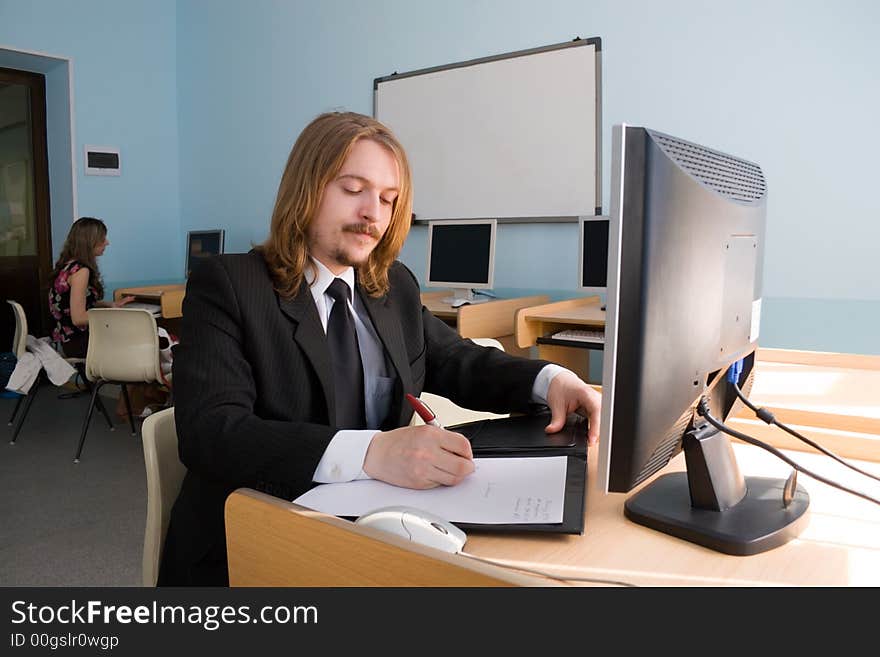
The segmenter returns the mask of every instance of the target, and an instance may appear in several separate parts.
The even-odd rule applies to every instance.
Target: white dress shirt
[[[368,430],[340,430],[335,434],[324,453],[313,476],[313,481],[320,483],[335,483],[370,478],[362,469],[367,450],[373,437],[379,432],[378,428],[390,409],[395,376],[388,371],[383,346],[373,326],[366,308],[356,293],[354,271],[350,266],[338,276],[348,284],[352,291],[352,301],[348,305],[354,319],[364,374],[365,411]],[[335,300],[325,292],[336,276],[319,261],[312,259],[316,272],[306,269],[306,275],[325,334],[329,316]],[[550,383],[555,376],[566,369],[554,364],[549,364],[540,371],[533,384],[532,401],[546,404],[546,396]]]

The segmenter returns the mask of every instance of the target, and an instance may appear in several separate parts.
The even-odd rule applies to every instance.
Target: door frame
[[[18,280],[22,271],[27,271],[36,261],[38,290],[36,299],[30,290],[18,299],[26,310],[30,310],[29,325],[34,327],[34,333],[41,336],[48,334],[48,307],[40,301],[47,296],[53,267],[51,232],[46,116],[46,81],[44,75],[15,69],[0,68],[0,77],[5,83],[26,87],[28,91],[28,122],[30,126],[30,170],[27,174],[32,180],[33,221],[36,255],[6,255],[2,260],[4,275],[9,275]],[[30,276],[26,275],[20,282],[29,287]]]
[[[70,227],[78,216],[78,177],[77,170],[73,79],[74,75],[73,60],[69,57],[28,50],[0,43],[0,67],[44,75],[45,82],[44,100],[41,106],[46,118],[46,131],[43,136],[48,161],[47,178],[49,200],[47,210],[49,230],[46,236],[49,277],[56,255],[55,251],[59,251]],[[41,300],[46,296],[51,281],[45,281],[41,270],[39,283]],[[41,303],[40,323],[49,321],[47,304]],[[40,197],[37,189],[34,197]]]

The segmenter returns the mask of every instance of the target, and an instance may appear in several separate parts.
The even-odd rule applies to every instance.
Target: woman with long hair
[[[88,327],[87,310],[93,307],[121,307],[132,301],[135,297],[128,296],[116,302],[103,302],[104,287],[96,259],[103,254],[109,243],[107,239],[107,228],[102,220],[90,217],[80,217],[71,227],[53,271],[53,282],[49,291],[49,309],[56,323],[52,333],[52,340],[62,346],[66,357],[84,357],[88,346]]]

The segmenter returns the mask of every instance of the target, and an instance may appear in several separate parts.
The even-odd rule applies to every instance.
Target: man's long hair
[[[52,277],[54,279],[65,265],[72,261],[77,261],[89,269],[89,285],[96,289],[98,300],[102,299],[104,291],[102,278],[99,271],[95,254],[95,248],[105,240],[107,233],[107,228],[102,220],[91,217],[81,217],[72,224],[65,241],[58,259],[54,266]]]
[[[308,229],[316,214],[326,187],[338,174],[355,143],[361,139],[369,139],[387,148],[396,160],[399,174],[399,189],[387,230],[366,261],[357,267],[358,281],[370,296],[381,296],[389,290],[388,271],[402,248],[410,227],[412,203],[411,173],[403,147],[387,127],[368,116],[349,112],[332,112],[319,115],[302,131],[291,151],[280,183],[273,212],[269,238],[256,249],[264,255],[274,282],[274,289],[284,298],[289,299],[297,294],[302,283],[306,267],[310,266],[307,235]]]

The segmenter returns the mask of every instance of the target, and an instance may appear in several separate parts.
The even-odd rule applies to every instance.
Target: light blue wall
[[[77,214],[97,216],[107,221],[111,245],[99,263],[108,289],[122,282],[182,277],[177,119],[176,3],[172,0],[77,0],[0,0],[0,47],[59,56],[70,60],[73,79],[74,153],[76,172]],[[122,173],[120,177],[83,176],[83,147],[87,144],[120,148]],[[53,212],[53,251],[57,255],[73,217],[73,203],[65,211]],[[56,67],[47,73],[47,89],[56,91],[66,83],[66,72]],[[55,175],[50,184],[63,184],[63,177]],[[63,109],[50,103],[49,114]],[[73,197],[69,179],[65,196]],[[63,164],[56,161],[49,164],[55,170]]]
[[[374,77],[595,35],[603,39],[603,206],[608,209],[611,125],[622,121],[645,125],[753,160],[764,167],[770,189],[764,291],[763,345],[880,353],[873,329],[880,314],[880,271],[875,247],[880,241],[880,201],[874,181],[880,133],[873,125],[880,114],[880,88],[875,79],[880,46],[872,33],[880,22],[880,4],[869,0],[818,1],[764,0],[712,3],[697,0],[447,0],[251,0],[23,2],[0,0],[0,44],[70,57],[74,60],[79,213],[103,216],[110,222],[112,245],[102,263],[108,281],[164,280],[183,276],[185,230],[218,227],[227,229],[227,251],[244,251],[265,238],[277,184],[290,147],[302,127],[319,112],[341,108],[371,113]],[[549,291],[557,297],[574,294],[577,243],[574,225],[504,225],[500,230],[496,288]],[[120,146],[123,160],[122,178],[82,178],[81,151],[84,143]],[[401,256],[420,276],[424,271],[425,230],[415,228]]]
[[[70,87],[70,61],[62,61],[49,68],[45,74],[46,79],[48,166],[50,185],[50,212],[52,220],[52,231],[53,259],[58,257],[70,224],[75,218],[74,170],[71,165],[72,149]]]
[[[880,24],[880,4],[870,1],[741,0],[737,2],[602,0],[452,0],[445,2],[398,0],[300,2],[185,0],[178,5],[178,70],[183,228],[226,227],[229,250],[244,250],[265,237],[277,183],[291,144],[302,127],[319,112],[339,107],[371,114],[374,77],[584,37],[599,36],[603,39],[603,206],[608,209],[611,124],[622,122],[645,125],[755,161],[764,167],[770,190],[765,272],[763,345],[879,353],[871,326],[859,322],[880,315],[880,294],[877,246],[880,241],[880,201],[874,181],[880,133],[874,126],[880,113],[880,86],[875,82],[880,49],[873,30]],[[500,229],[496,288],[526,288],[574,294],[577,245],[574,225],[504,225]],[[421,277],[424,271],[425,229],[415,228],[401,256]],[[820,323],[830,312],[841,321]]]

